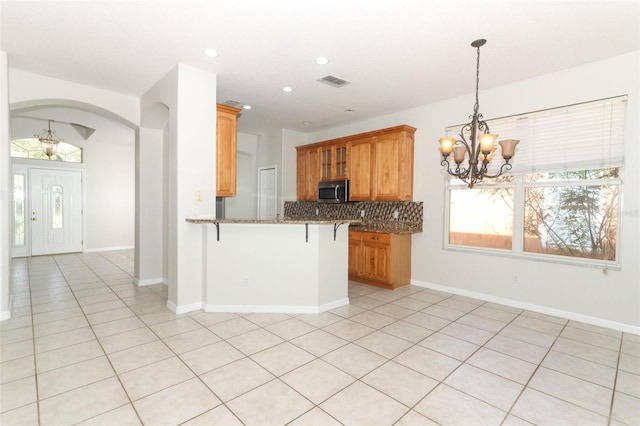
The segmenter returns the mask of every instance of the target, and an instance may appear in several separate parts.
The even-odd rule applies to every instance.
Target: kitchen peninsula
[[[271,312],[294,313],[318,313],[348,304],[348,230],[351,223],[358,224],[360,220],[303,218],[271,220],[217,219],[212,217],[194,217],[185,220],[203,226],[204,310],[208,312]]]

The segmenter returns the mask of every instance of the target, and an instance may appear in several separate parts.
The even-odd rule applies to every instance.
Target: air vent
[[[329,85],[333,87],[339,88],[344,86],[350,84],[350,82],[334,76],[330,75],[329,75],[317,80],[319,82]]]
[[[242,108],[243,104],[240,102],[233,100],[227,100],[222,103],[225,105],[230,106],[236,108]]]

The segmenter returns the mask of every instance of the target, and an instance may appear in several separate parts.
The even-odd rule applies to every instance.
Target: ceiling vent
[[[339,88],[344,86],[350,84],[350,82],[334,76],[330,75],[329,75],[317,80],[319,82],[329,85],[333,87]]]
[[[233,100],[227,100],[222,103],[225,105],[230,106],[236,108],[242,108],[243,106],[244,105],[240,102]]]

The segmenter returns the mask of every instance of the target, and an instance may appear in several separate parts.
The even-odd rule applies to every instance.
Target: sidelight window
[[[25,201],[25,174],[13,174],[13,220],[14,224],[13,231],[13,247],[20,247],[25,246],[25,222],[26,218]]]

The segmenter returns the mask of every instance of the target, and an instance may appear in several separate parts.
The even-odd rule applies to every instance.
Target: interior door
[[[258,173],[258,201],[257,206],[258,210],[257,219],[272,220],[276,218],[277,212],[277,177],[276,166],[259,168]]]
[[[38,169],[31,169],[29,178],[31,199],[31,255],[39,255],[78,252],[82,251],[82,173],[78,171]]]

